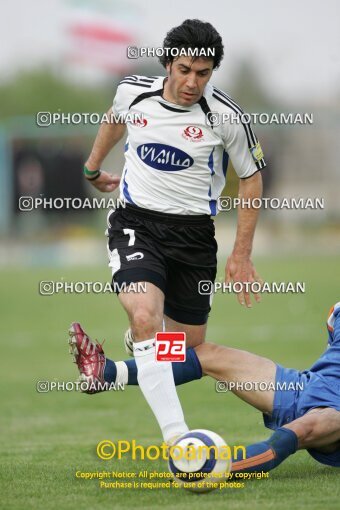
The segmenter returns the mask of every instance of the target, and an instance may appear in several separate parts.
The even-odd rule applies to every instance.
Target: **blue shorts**
[[[277,365],[275,389],[272,415],[263,415],[264,423],[266,427],[274,430],[304,415],[313,408],[322,407],[329,407],[340,411],[340,375],[339,373],[340,361],[338,345],[337,348],[330,347],[309,370],[301,371],[282,367],[281,365]],[[317,460],[322,463],[334,466],[340,466],[340,449],[331,454],[324,454],[312,449],[307,451]],[[335,359],[332,367],[332,359]]]
[[[330,407],[340,411],[340,382],[336,380],[332,380],[317,373],[306,370],[302,372],[294,369],[285,368],[277,364],[275,391],[272,416],[263,414],[264,422],[266,427],[274,430],[306,414],[309,410],[319,407]]]

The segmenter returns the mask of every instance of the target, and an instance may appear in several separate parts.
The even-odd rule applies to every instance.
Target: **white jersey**
[[[216,201],[224,188],[229,157],[239,178],[247,178],[265,167],[262,151],[257,139],[248,122],[235,122],[235,115],[244,113],[239,106],[227,95],[208,83],[199,102],[187,107],[168,102],[162,97],[164,77],[147,77],[134,75],[124,78],[118,86],[112,109],[114,114],[120,118],[126,117],[127,121],[128,136],[125,146],[125,163],[120,186],[121,198],[142,208],[168,213],[186,215],[206,214],[217,215]],[[223,121],[218,125],[217,115]],[[130,123],[133,116],[136,120]]]

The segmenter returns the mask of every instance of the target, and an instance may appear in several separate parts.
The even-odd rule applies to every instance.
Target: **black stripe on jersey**
[[[147,88],[151,88],[151,84],[149,85],[144,84],[130,81],[124,80],[120,82],[119,85],[124,84],[128,84],[137,86]]]
[[[214,91],[219,94],[223,97],[223,99],[214,93],[212,95],[221,102],[233,110],[235,113],[242,114],[244,113],[242,109],[228,96],[214,87]],[[248,122],[241,122],[245,130],[247,138],[248,144],[249,149],[255,145],[258,141],[258,140],[250,125],[250,121]],[[259,170],[263,169],[266,165],[263,157],[260,161],[255,161],[256,166]]]
[[[133,108],[131,107],[133,106],[147,98],[155,96],[161,96],[163,91],[163,89],[158,89],[158,90],[150,92],[146,92],[141,94],[135,98],[133,102],[130,104],[129,109]]]
[[[156,77],[147,77],[149,76],[143,77],[139,77],[136,75],[130,75],[122,78],[122,80],[131,79],[129,80],[136,81],[147,81],[152,82],[156,80],[158,78]]]
[[[212,122],[211,124],[210,118],[210,114],[212,113],[208,104],[205,97],[203,96],[202,96],[198,103],[200,106],[207,119],[209,120],[209,124],[213,130],[214,126]]]
[[[154,79],[144,78],[140,78],[139,81],[148,83],[152,83],[156,80]]]
[[[236,103],[228,96],[224,93],[218,89],[217,90],[214,86],[214,91],[218,94],[223,97],[223,98],[226,102],[223,104],[225,104],[231,108],[235,113],[238,113],[242,115],[244,112],[240,106]],[[241,122],[244,127],[247,135],[248,143],[253,142],[249,145],[249,149],[252,146],[256,145],[257,141],[258,141],[250,125],[250,122]],[[213,94],[213,97],[220,100],[223,103],[223,100],[219,97]]]
[[[148,77],[144,78],[140,78],[135,75],[130,75],[132,76],[127,76],[122,79],[119,83],[119,84],[123,83],[138,84],[142,86],[143,84],[144,83],[152,85],[156,79],[157,78],[153,79]]]
[[[259,170],[260,170],[267,166],[266,165],[264,158],[263,158],[260,160],[255,162],[256,165]]]
[[[159,104],[164,108],[170,111],[178,113],[187,113],[191,111],[189,110],[185,110],[177,109],[173,107],[167,105],[163,103],[158,101]]]
[[[251,139],[251,135],[249,132],[249,125],[245,124],[246,123],[241,122],[245,130],[246,135],[247,137],[248,147],[249,149],[257,143]],[[214,93],[211,95],[222,103],[230,108],[237,114],[241,113],[229,103],[224,100],[223,100]]]
[[[214,91],[234,105],[240,112],[240,113],[244,113],[243,109],[229,96],[227,94],[223,92],[219,89],[215,87],[213,87]]]

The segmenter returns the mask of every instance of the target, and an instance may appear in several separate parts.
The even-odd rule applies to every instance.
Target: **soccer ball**
[[[217,434],[211,431],[203,429],[195,429],[181,435],[169,449],[169,469],[173,476],[175,485],[196,492],[205,492],[216,489],[227,477],[231,469],[230,450],[223,438]]]

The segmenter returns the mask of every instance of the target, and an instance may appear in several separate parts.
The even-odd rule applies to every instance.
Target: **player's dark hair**
[[[214,50],[213,55],[200,58],[209,58],[213,59],[213,69],[218,68],[224,55],[224,48],[221,36],[211,24],[197,19],[187,19],[180,25],[171,29],[167,34],[163,43],[163,48],[173,48],[182,49],[195,48],[207,50],[209,48]],[[162,56],[158,58],[164,68],[168,63],[172,63],[176,56],[172,55],[171,52],[164,52]],[[201,57],[193,57],[194,60]]]

